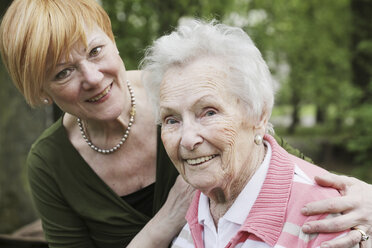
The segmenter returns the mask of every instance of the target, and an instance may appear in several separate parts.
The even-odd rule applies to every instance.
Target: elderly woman
[[[174,32],[157,40],[148,52],[143,64],[145,78],[144,82],[155,105],[158,119],[161,124],[161,137],[168,155],[183,178],[198,191],[186,215],[187,224],[173,243],[173,247],[318,247],[325,241],[343,236],[346,232],[313,235],[305,234],[301,231],[302,224],[310,220],[321,220],[327,218],[329,214],[324,214],[308,217],[301,215],[301,209],[306,203],[340,195],[336,190],[317,186],[313,180],[314,176],[326,174],[326,171],[286,152],[268,132],[272,129],[269,122],[274,100],[274,85],[269,71],[260,53],[246,33],[240,29],[213,23],[209,24],[196,21],[187,21]]]
[[[167,247],[185,223],[184,217],[194,190],[181,179],[176,179],[178,174],[172,165],[160,140],[151,107],[140,79],[141,72],[127,72],[116,46],[109,18],[100,5],[94,0],[14,0],[4,16],[0,28],[0,49],[4,63],[10,74],[13,82],[31,106],[57,104],[65,114],[36,140],[31,149],[27,160],[28,176],[35,205],[40,215],[46,239],[50,247],[123,247],[130,243],[128,247]],[[357,214],[344,222],[352,226],[365,223]],[[347,206],[356,201],[352,199],[339,205]],[[309,212],[323,210],[309,205]],[[310,231],[320,226],[310,222]],[[325,227],[335,230],[334,225],[323,223]],[[351,187],[360,187],[361,183],[353,183]],[[362,209],[368,208],[369,204],[362,204]],[[364,213],[357,209],[351,213]],[[323,207],[329,204],[320,203]]]
[[[140,72],[127,72],[116,46],[109,17],[100,5],[94,0],[14,0],[4,16],[0,30],[0,46],[3,59],[14,83],[31,106],[55,103],[64,111],[63,117],[46,130],[32,146],[27,161],[29,180],[34,201],[41,218],[46,239],[50,247],[125,247],[142,230],[139,236],[131,242],[134,247],[167,247],[172,239],[179,231],[185,223],[184,218],[193,190],[180,179],[168,196],[178,174],[171,164],[157,135],[157,129],[145,91],[140,81]]]

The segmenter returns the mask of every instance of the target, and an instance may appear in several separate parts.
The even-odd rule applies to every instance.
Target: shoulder
[[[313,179],[315,175],[319,175],[322,173],[328,173],[327,171],[319,167],[297,158],[295,158],[295,167],[294,176],[289,199],[287,205],[286,215],[284,223],[283,229],[279,243],[284,241],[301,244],[307,247],[312,247],[319,246],[321,242],[335,238],[342,234],[342,232],[338,233],[309,235],[302,232],[301,228],[306,222],[330,218],[336,214],[322,214],[310,216],[305,216],[301,214],[301,210],[307,203],[329,198],[340,196],[339,192],[332,188],[321,187],[315,183]]]
[[[43,153],[43,151],[49,150],[56,146],[57,144],[61,142],[61,137],[66,136],[66,133],[62,124],[62,119],[59,119],[49,127],[45,130],[43,132],[36,140],[32,145],[30,151],[32,153]]]
[[[323,175],[329,173],[328,171],[316,165],[310,163],[293,155],[288,154],[289,157],[293,162],[295,166],[295,172],[291,193],[294,197],[298,197],[297,202],[301,204],[305,204],[309,202],[323,199],[331,197],[335,197],[340,195],[338,191],[332,188],[326,187],[322,187],[316,184],[314,177],[318,175]]]
[[[322,187],[316,184],[314,180],[314,176],[323,174],[329,172],[317,166],[297,158],[294,158],[295,164],[295,168],[293,181],[287,209],[288,217],[292,223],[297,223],[301,225],[306,222],[311,220],[320,219],[326,218],[327,215],[304,216],[300,213],[303,206],[310,202],[322,200],[328,198],[336,197],[340,195],[338,191],[332,188]]]
[[[30,152],[34,152],[37,153],[49,148],[51,144],[52,144],[56,141],[63,131],[62,121],[63,120],[59,119],[49,127],[45,130],[43,132],[36,140],[33,144],[32,144]]]
[[[129,70],[131,71],[126,71],[128,80],[129,80],[131,84],[138,87],[138,86],[142,84],[141,82],[142,72],[143,71],[137,70]]]
[[[28,154],[26,163],[28,168],[29,173],[36,170],[48,170],[48,166],[56,164],[60,156],[66,156],[66,154],[63,155],[63,147],[66,147],[66,144],[68,144],[68,140],[66,132],[62,124],[62,119],[59,119],[43,132],[33,144]]]

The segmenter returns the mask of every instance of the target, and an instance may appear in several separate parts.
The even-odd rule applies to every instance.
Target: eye
[[[94,48],[90,51],[89,55],[90,57],[94,57],[100,54],[101,50],[102,50],[102,46],[98,46]]]
[[[74,69],[72,68],[67,68],[61,71],[55,76],[55,80],[61,80],[66,78],[69,77]]]
[[[205,116],[212,116],[218,113],[214,110],[211,109],[205,112]]]
[[[171,117],[168,117],[164,119],[164,123],[168,125],[173,125],[178,123],[178,122],[175,118]]]

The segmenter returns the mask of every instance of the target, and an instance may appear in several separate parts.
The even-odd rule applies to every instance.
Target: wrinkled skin
[[[160,90],[160,110],[162,126],[162,140],[169,156],[177,169],[186,181],[209,197],[212,217],[216,220],[226,212],[261,163],[264,157],[264,145],[255,145],[254,136],[258,133],[262,135],[265,131],[266,119],[257,123],[251,119],[247,118],[239,99],[227,90],[230,80],[225,72],[225,64],[221,60],[211,57],[197,59],[183,66],[173,66],[166,71]]]

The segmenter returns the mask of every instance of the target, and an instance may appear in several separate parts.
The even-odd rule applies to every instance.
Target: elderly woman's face
[[[162,140],[169,156],[177,169],[187,182],[207,194],[217,190],[227,190],[238,181],[248,177],[251,172],[249,165],[254,144],[253,140],[254,134],[254,124],[246,118],[241,104],[238,99],[229,93],[226,88],[229,83],[229,79],[223,62],[214,58],[203,58],[192,62],[184,67],[174,66],[167,70],[161,85],[160,94],[160,113],[162,125]]]
[[[88,118],[100,120],[106,120],[116,118],[121,112],[124,106],[125,94],[127,92],[125,67],[119,55],[116,46],[104,32],[100,28],[96,27],[95,29],[86,31],[87,47],[81,42],[74,45],[67,61],[64,60],[59,62],[56,68],[52,69],[45,85],[44,90],[62,110],[76,116],[83,118]]]

